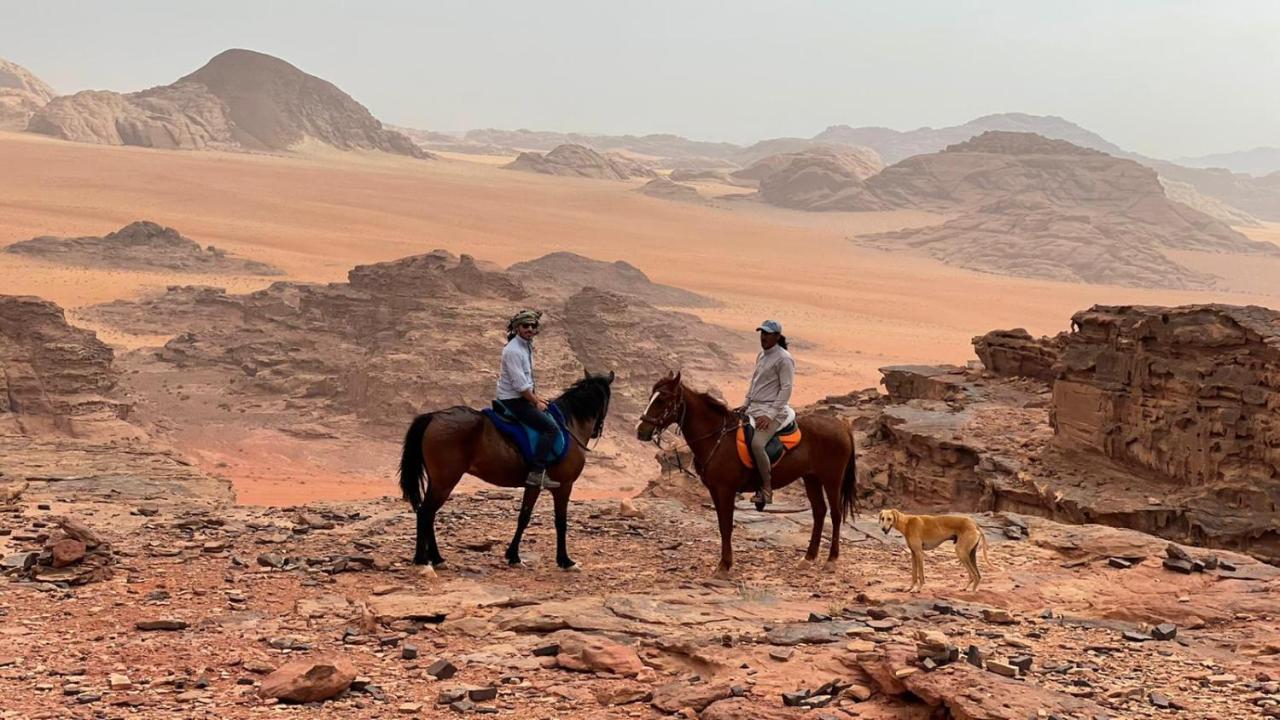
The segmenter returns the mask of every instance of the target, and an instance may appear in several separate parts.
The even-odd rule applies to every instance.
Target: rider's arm
[[[779,392],[769,406],[768,414],[772,419],[780,416],[788,405],[793,391],[795,370],[793,361],[788,358],[782,360],[777,367],[779,379]]]

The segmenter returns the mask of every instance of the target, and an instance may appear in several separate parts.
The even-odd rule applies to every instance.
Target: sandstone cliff
[[[20,131],[25,130],[32,115],[47,104],[56,94],[53,89],[25,68],[12,62],[0,58],[0,130]]]
[[[129,405],[115,393],[120,373],[114,368],[114,352],[93,333],[68,325],[61,307],[36,297],[0,295],[0,431],[37,435],[48,432],[75,435],[92,435],[105,426],[113,426],[128,415]]]
[[[205,66],[171,84],[129,94],[90,90],[54,99],[32,116],[27,130],[69,140],[114,145],[134,145],[159,148],[285,151],[311,141],[346,150],[360,149],[423,157],[428,155],[406,137],[383,127],[364,107],[329,82],[306,73],[278,58],[247,50],[232,49],[215,56]]]
[[[883,166],[873,154],[859,153],[850,148],[816,146],[797,152],[780,154],[766,157],[741,170],[732,173],[732,178],[740,182],[753,181],[758,184],[760,197],[766,202],[783,207],[806,210],[825,210],[838,209],[858,198],[856,202],[863,209],[888,204],[879,202],[866,193],[864,182],[882,170]]]
[[[689,202],[698,203],[704,200],[696,188],[676,182],[666,176],[660,176],[650,181],[636,191],[651,197],[682,202]]]

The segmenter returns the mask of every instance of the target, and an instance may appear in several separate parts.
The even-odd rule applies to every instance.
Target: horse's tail
[[[841,499],[844,517],[849,518],[851,523],[854,515],[856,503],[856,481],[857,477],[856,458],[856,440],[852,428],[849,426],[849,437],[851,445],[848,461],[846,465],[841,490]]]
[[[425,472],[423,449],[423,439],[428,425],[434,416],[431,412],[418,416],[413,420],[405,436],[400,467],[400,483],[403,499],[410,503],[415,512],[423,505],[423,476]]]

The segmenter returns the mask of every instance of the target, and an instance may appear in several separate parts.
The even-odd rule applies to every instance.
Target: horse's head
[[[676,371],[669,374],[656,382],[653,387],[651,398],[637,426],[637,437],[643,441],[650,441],[656,433],[675,423],[680,421],[684,403],[680,372]]]

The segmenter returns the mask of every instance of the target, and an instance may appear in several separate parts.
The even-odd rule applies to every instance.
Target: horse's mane
[[[589,376],[578,380],[553,401],[569,418],[583,422],[598,419],[607,408],[610,396],[610,384],[608,376]]]
[[[714,409],[719,411],[725,415],[730,415],[734,411],[729,407],[725,401],[708,391],[700,391],[687,385],[684,385],[690,392],[702,399],[710,406]]]

